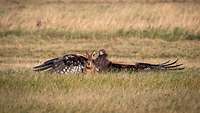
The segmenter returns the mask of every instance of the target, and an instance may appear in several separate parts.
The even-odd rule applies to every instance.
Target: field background
[[[200,4],[198,0],[0,0],[0,113],[44,113],[48,112],[55,113],[65,112],[74,113],[106,113],[110,112],[117,113],[200,113]],[[161,72],[106,73],[91,75],[61,75],[45,73],[37,73],[32,71],[32,67],[41,63],[45,60],[63,55],[69,53],[79,53],[84,54],[85,50],[96,50],[105,48],[109,54],[109,59],[116,62],[125,63],[145,62],[158,63],[170,59],[174,60],[178,58],[180,62],[184,64],[186,69],[181,71]]]

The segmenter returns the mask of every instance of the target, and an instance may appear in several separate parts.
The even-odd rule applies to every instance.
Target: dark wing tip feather
[[[168,61],[162,63],[159,65],[163,65],[168,63],[172,60],[168,60]]]
[[[182,66],[184,64],[176,64],[178,65],[174,65],[164,66],[166,68],[173,68]]]
[[[176,61],[169,62],[172,60],[169,60],[165,62],[158,64],[143,63],[137,63],[135,66],[136,70],[143,70],[147,69],[154,70],[159,70],[157,71],[162,70],[164,70],[162,71],[167,70],[181,70],[185,68],[181,67],[182,66],[184,65],[182,64],[178,64],[177,61],[178,63],[178,59],[174,60]]]
[[[46,61],[42,64],[34,67],[33,68],[34,71],[43,71],[53,67],[54,62],[53,64],[53,62],[57,59],[59,58],[54,58],[56,59],[53,59]]]
[[[177,64],[178,60],[177,58],[176,60],[171,63],[170,64],[170,60],[164,63],[161,63],[160,65],[163,70],[182,70],[186,68],[180,66],[183,66],[183,64]]]
[[[50,65],[46,65],[48,66],[39,67],[35,68],[34,66],[33,70],[36,71],[43,71],[51,68],[53,66]]]
[[[32,68],[34,69],[42,68],[47,66],[49,65],[43,64],[42,64],[34,67]]]
[[[36,71],[42,71],[48,69],[52,67],[52,65],[40,64],[42,65],[40,65],[33,67],[33,70]]]
[[[171,63],[168,62],[164,64],[160,64],[164,66],[169,66],[177,63],[178,61],[178,59],[177,59]]]
[[[179,67],[177,68],[170,68],[166,70],[182,70],[186,68],[184,67]]]

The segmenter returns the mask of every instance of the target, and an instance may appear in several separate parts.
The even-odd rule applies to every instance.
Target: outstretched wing
[[[158,64],[144,63],[136,63],[135,65],[133,64],[124,64],[112,63],[111,68],[113,69],[111,70],[116,70],[120,71],[124,70],[125,71],[142,71],[149,70],[153,71],[166,70],[181,70],[185,68],[181,66],[184,64],[177,64],[178,60],[178,59],[172,62],[170,62],[170,60],[163,63]]]
[[[180,66],[184,65],[182,64],[177,64],[178,60],[179,59],[176,60],[172,62],[170,62],[170,60],[163,63],[157,64],[143,63],[136,63],[135,65],[135,69],[136,71],[141,70],[181,70],[185,68]]]
[[[157,64],[147,63],[143,63],[139,62],[141,63],[131,64],[122,64],[113,62],[108,59],[107,58],[107,54],[105,50],[103,49],[98,51],[99,54],[97,58],[94,61],[95,64],[97,69],[100,71],[136,71],[153,70],[181,70],[185,68],[181,66],[184,64],[177,64],[178,60],[178,59],[172,62],[170,62],[170,60],[163,63]]]
[[[63,56],[63,57],[51,59],[46,61],[42,64],[34,67],[34,71],[47,71],[54,72],[62,74],[67,73],[82,73],[85,67],[85,64],[87,60],[88,59],[83,56],[74,54],[70,54]]]

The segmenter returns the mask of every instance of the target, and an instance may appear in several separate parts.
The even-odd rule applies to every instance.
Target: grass
[[[36,91],[34,90],[44,89],[49,91],[53,90],[51,88],[55,89],[56,90],[75,90],[81,88],[87,88],[97,90],[104,88],[121,88],[126,89],[133,88],[141,90],[139,89],[148,89],[150,88],[155,89],[159,88],[160,89],[166,88],[167,89],[176,88],[174,89],[184,88],[194,90],[199,90],[198,86],[199,82],[199,70],[198,68],[196,69],[188,69],[184,71],[166,72],[149,72],[129,73],[125,72],[115,73],[108,73],[107,75],[103,74],[98,74],[93,76],[89,75],[84,75],[80,74],[76,76],[70,75],[67,76],[54,74],[50,75],[49,73],[33,73],[32,71],[28,70],[21,70],[23,69],[14,70],[10,69],[5,71],[1,71],[1,87],[8,87],[12,89],[15,88],[22,90],[28,91],[31,90]],[[9,74],[9,78],[7,77]],[[29,76],[24,76],[27,75]],[[183,80],[184,82],[181,81]]]
[[[50,75],[47,73],[34,73],[29,70],[22,70],[9,70],[1,72],[0,81],[1,85],[1,97],[6,95],[10,98],[1,98],[1,107],[2,112],[17,112],[65,112],[132,112],[133,110],[136,112],[195,112],[199,110],[198,98],[199,91],[199,70],[188,69],[184,71],[178,72],[160,72],[138,73],[126,74],[128,73],[115,73],[92,75],[87,75],[85,76],[81,75],[77,76],[71,75],[65,76],[55,75],[57,74]]]
[[[200,40],[200,34],[194,34],[187,31],[178,27],[171,30],[170,29],[156,28],[150,28],[140,30],[134,29],[129,29],[127,30],[121,29],[114,31],[110,32],[104,31],[89,31],[91,32],[83,31],[69,31],[53,29],[44,29],[33,31],[27,31],[23,29],[8,30],[4,30],[0,31],[0,36],[3,37],[11,37],[15,36],[20,37],[24,36],[29,37],[40,37],[44,38],[51,39],[55,37],[58,37],[70,39],[85,38],[85,39],[92,38],[107,38],[105,39],[110,38],[120,37],[125,38],[132,37],[147,38],[151,38],[156,39],[154,38],[162,39],[167,41],[186,40]]]
[[[65,0],[61,1],[51,0],[44,0],[40,1],[36,0],[2,0],[0,3],[0,113],[24,113],[29,112],[46,113],[44,112],[59,113],[73,112],[80,113],[106,113],[110,112],[125,113],[152,113],[198,113],[200,110],[200,87],[200,73],[200,41],[200,5],[196,2],[164,3],[160,0],[150,0],[153,2],[149,3],[142,2],[138,3],[128,0],[122,2],[118,2],[114,0],[101,1],[93,0],[73,1]],[[126,63],[144,62],[157,63],[166,61],[166,60],[179,58],[181,63],[183,63],[186,69],[181,71],[153,72],[131,72],[109,73],[103,73],[92,75],[72,75],[74,74],[65,75],[51,74],[46,72],[42,73],[37,73],[32,71],[32,67],[39,64],[48,59],[61,56],[68,53],[79,53],[84,54],[86,50],[97,50],[102,48],[106,49],[109,54],[109,59],[115,62]],[[37,22],[41,22],[41,26],[37,26]]]

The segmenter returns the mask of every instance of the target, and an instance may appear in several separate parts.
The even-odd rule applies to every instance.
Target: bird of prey
[[[44,71],[55,72],[60,74],[69,73],[80,73],[95,72],[99,72],[118,71],[135,71],[154,70],[181,70],[185,68],[181,67],[183,64],[176,64],[178,60],[175,61],[170,63],[170,61],[158,64],[144,63],[129,64],[125,64],[115,63],[111,61],[107,58],[108,55],[104,49],[100,49],[97,54],[93,51],[90,55],[87,51],[85,57],[84,55],[72,54],[67,54],[61,57],[56,58],[52,59],[46,61],[40,65],[34,67],[34,71]],[[95,56],[96,54],[96,58]]]
[[[104,49],[100,49],[98,53],[98,57],[94,60],[94,63],[98,71],[102,72],[105,71],[141,71],[150,70],[154,71],[165,70],[181,70],[185,68],[183,67],[179,67],[183,65],[184,64],[177,64],[178,60],[178,59],[172,62],[170,62],[170,60],[163,63],[156,64],[148,63],[144,63],[140,62],[135,64],[126,64],[116,63],[109,60],[107,58],[108,55]]]
[[[82,73],[84,71],[84,67],[86,64],[87,58],[81,55],[73,54],[66,54],[68,55],[64,55],[64,56],[52,59],[46,61],[42,64],[38,66],[36,66],[34,67],[34,71],[44,71],[55,72],[60,74],[69,73]]]

